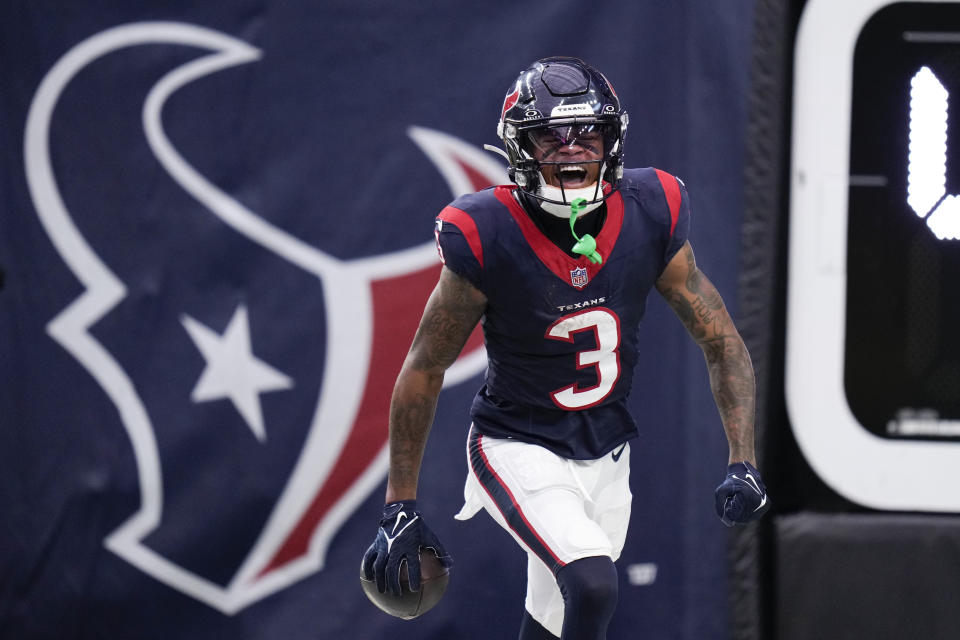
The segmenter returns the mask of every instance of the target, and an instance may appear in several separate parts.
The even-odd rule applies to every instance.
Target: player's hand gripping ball
[[[758,470],[746,461],[729,465],[726,480],[715,490],[715,506],[718,515],[726,526],[732,526],[737,523],[747,523],[761,518],[770,508],[770,504],[765,487]]]
[[[416,500],[409,500],[388,504],[385,508],[376,537],[364,555],[360,575],[363,590],[374,605],[390,615],[404,619],[416,618],[430,610],[440,601],[447,587],[452,559],[416,509]]]

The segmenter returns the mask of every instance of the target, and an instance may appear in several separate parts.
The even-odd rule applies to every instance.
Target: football
[[[421,589],[415,593],[409,589],[406,563],[401,564],[400,581],[402,593],[395,597],[388,589],[383,593],[378,592],[375,580],[366,580],[361,570],[360,580],[364,591],[373,604],[383,611],[393,616],[407,620],[418,617],[433,608],[442,599],[449,582],[449,570],[443,566],[432,551],[427,550],[420,553],[421,569]]]

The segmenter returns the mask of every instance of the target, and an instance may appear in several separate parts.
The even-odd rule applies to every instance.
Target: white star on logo
[[[248,321],[246,307],[241,304],[235,312],[223,334],[219,334],[186,314],[181,315],[181,322],[207,362],[206,366],[191,394],[191,399],[196,403],[224,398],[229,398],[257,438],[262,442],[266,439],[259,393],[290,388],[294,384],[290,378],[254,356],[251,351]]]

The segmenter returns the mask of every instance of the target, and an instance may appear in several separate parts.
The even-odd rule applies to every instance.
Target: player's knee
[[[616,569],[611,558],[604,556],[596,556],[577,560],[566,565],[557,572],[557,581],[564,598],[565,606],[568,610],[572,607],[582,610],[590,611],[601,616],[612,615],[618,601],[618,579]]]

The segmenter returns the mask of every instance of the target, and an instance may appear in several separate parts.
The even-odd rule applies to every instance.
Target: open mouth
[[[561,185],[567,188],[581,188],[587,186],[587,179],[588,173],[585,167],[580,165],[560,165],[558,175]]]

